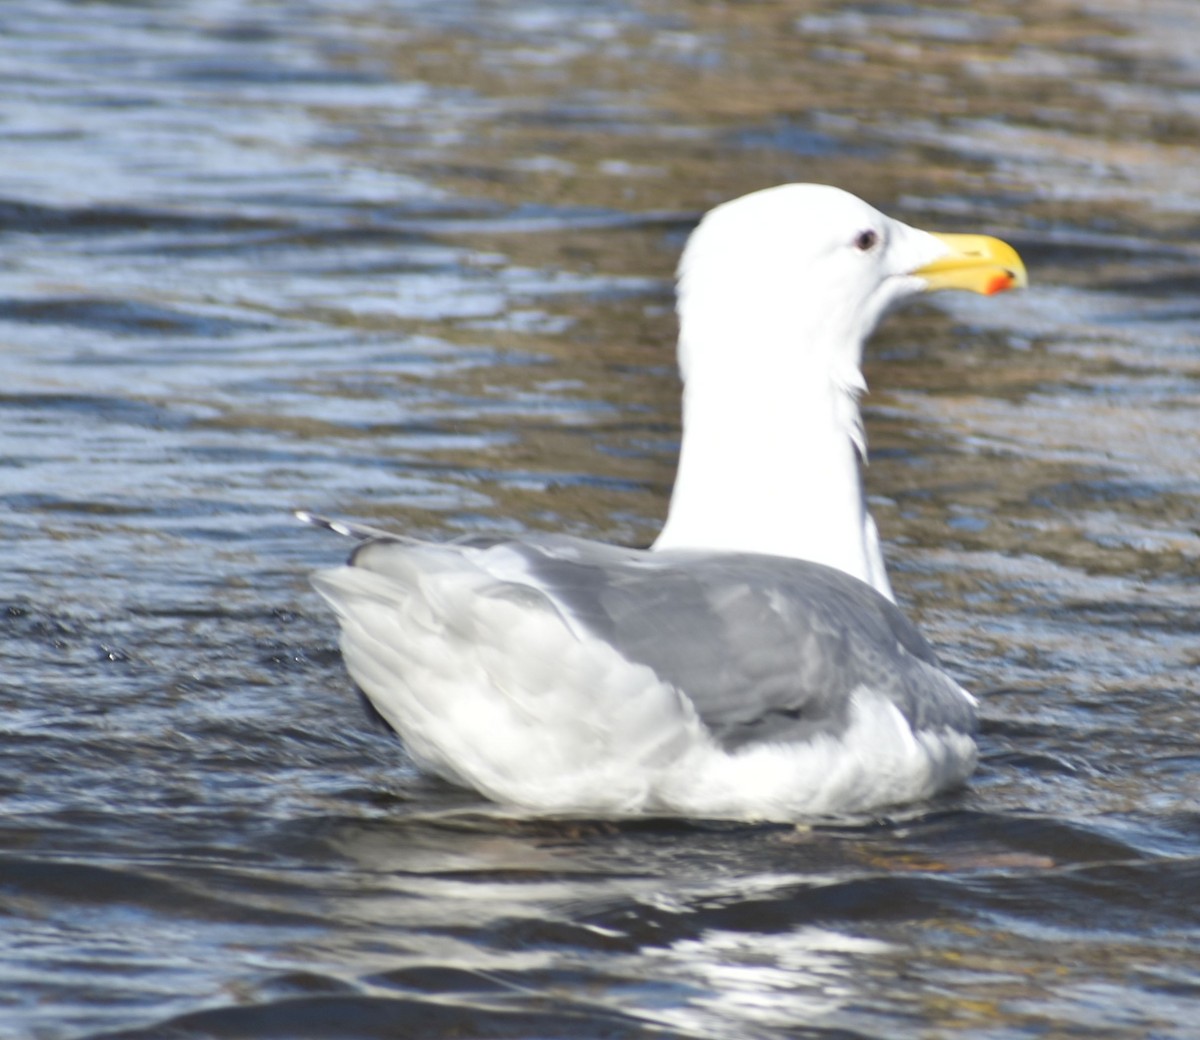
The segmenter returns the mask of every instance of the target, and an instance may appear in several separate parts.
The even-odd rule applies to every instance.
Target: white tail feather
[[[549,600],[527,587],[498,582],[461,550],[425,546],[405,551],[394,548],[374,562],[388,573],[351,566],[320,572],[313,582],[342,620],[342,648],[348,670],[379,711],[402,736],[418,764],[498,800],[550,811],[638,812],[653,799],[653,778],[693,747],[711,743],[689,701],[643,666],[631,663],[603,641],[576,637]]]

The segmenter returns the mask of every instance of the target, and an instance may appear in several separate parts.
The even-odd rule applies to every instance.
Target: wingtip
[[[339,535],[361,541],[377,539],[390,540],[401,540],[401,536],[395,535],[383,530],[365,525],[340,520],[313,513],[306,510],[294,510],[293,514],[300,522],[327,530]]]
[[[352,526],[341,521],[304,510],[296,510],[292,513],[299,521],[305,524],[325,529],[340,535],[350,537],[358,537],[357,533]]]

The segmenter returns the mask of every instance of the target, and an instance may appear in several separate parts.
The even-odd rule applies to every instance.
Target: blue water
[[[9,0],[0,16],[0,530],[8,551],[0,582],[0,1029],[2,1037],[972,1037],[1191,1038],[1200,1020],[1200,585],[1200,336],[1196,333],[1200,210],[1200,7],[1152,0],[1128,16],[1118,3],[854,4],[182,0],[172,4]],[[876,819],[834,820],[799,829],[701,822],[524,821],[416,773],[400,745],[365,718],[337,655],[335,624],[308,588],[306,574],[340,559],[343,545],[293,521],[296,507],[360,518],[431,537],[547,528],[644,545],[662,522],[678,441],[670,271],[696,214],[722,199],[784,180],[830,180],[921,226],[1000,233],[1020,248],[1032,290],[991,300],[942,297],[893,318],[870,347],[867,480],[899,599],[983,705],[982,765],[967,790]]]

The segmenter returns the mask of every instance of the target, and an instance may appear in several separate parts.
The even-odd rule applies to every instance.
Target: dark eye
[[[858,233],[854,240],[854,244],[855,248],[862,252],[868,252],[876,246],[879,240],[879,235],[874,229],[867,229]]]

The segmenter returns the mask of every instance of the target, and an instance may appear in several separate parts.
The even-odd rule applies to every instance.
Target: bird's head
[[[848,192],[821,184],[786,184],[747,195],[711,209],[691,235],[679,266],[680,366],[686,379],[699,358],[728,352],[733,356],[711,362],[718,371],[728,364],[786,371],[799,364],[823,366],[842,379],[859,370],[862,344],[884,314],[902,300],[930,290],[955,289],[991,294],[1027,284],[1025,268],[1012,246],[989,236],[934,234],[890,218]]]

